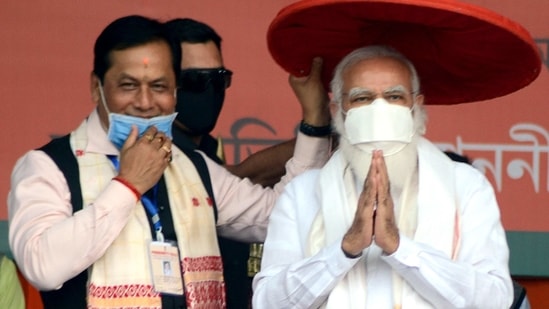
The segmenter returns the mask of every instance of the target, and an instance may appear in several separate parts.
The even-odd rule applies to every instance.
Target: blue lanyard
[[[156,240],[163,242],[164,238],[162,232],[162,226],[160,221],[159,212],[157,204],[157,199],[158,183],[153,188],[141,196],[141,201],[144,206],[146,211],[150,215],[153,226],[156,232]],[[117,157],[113,155],[107,155],[113,164],[116,170],[119,171],[119,161]]]

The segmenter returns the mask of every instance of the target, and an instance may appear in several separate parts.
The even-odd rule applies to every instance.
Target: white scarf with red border
[[[226,308],[222,262],[217,242],[215,222],[211,201],[192,162],[177,147],[172,147],[172,161],[164,173],[175,231],[177,236],[183,273],[186,301],[188,309]],[[154,289],[150,272],[148,246],[152,238],[146,212],[141,202],[137,202],[131,218],[104,255],[90,267],[87,298],[88,308],[101,309],[145,308],[161,309],[161,296]],[[71,134],[71,146],[78,154],[77,159],[80,171],[80,176],[84,205],[90,205],[116,174],[115,168],[105,154],[85,152],[87,141],[87,121],[84,121],[77,130]]]

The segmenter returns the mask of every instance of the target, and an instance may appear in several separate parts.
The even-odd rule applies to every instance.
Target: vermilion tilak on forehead
[[[146,68],[147,68],[149,63],[149,59],[148,57],[144,57],[143,59],[143,63],[145,67]]]

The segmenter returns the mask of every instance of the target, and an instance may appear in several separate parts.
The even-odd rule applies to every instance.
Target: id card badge
[[[151,273],[153,281],[153,285],[156,292],[168,294],[183,295],[184,290],[183,285],[178,248],[173,242],[164,242],[154,241],[150,243],[149,250],[149,257]]]

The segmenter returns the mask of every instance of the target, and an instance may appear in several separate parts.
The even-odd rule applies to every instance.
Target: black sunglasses
[[[180,89],[195,92],[203,92],[211,84],[217,89],[227,89],[231,84],[232,76],[233,72],[227,69],[223,68],[217,68],[215,69],[189,69],[181,70],[179,85]]]

